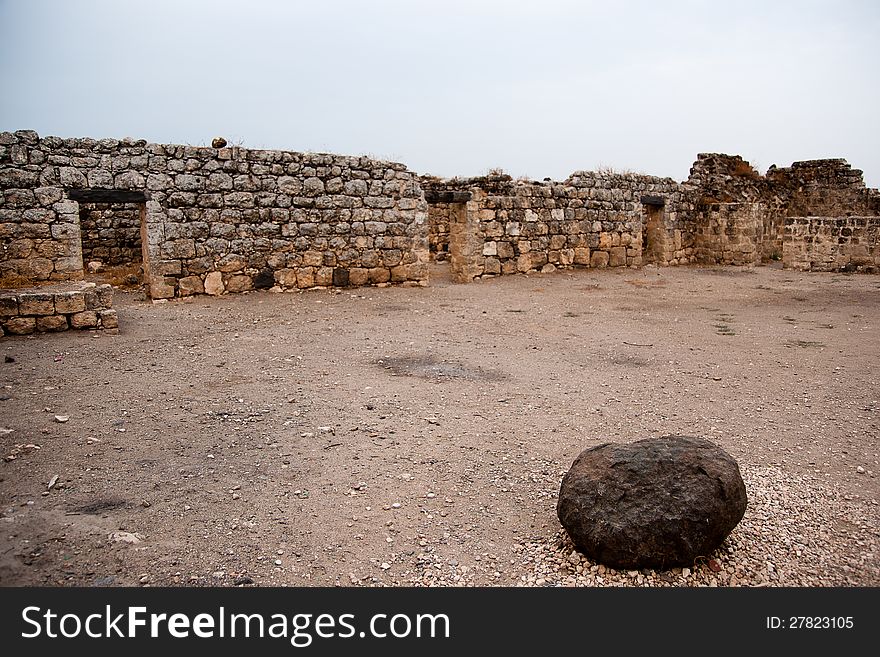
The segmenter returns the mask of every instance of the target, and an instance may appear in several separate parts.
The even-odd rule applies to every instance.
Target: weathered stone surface
[[[97,312],[102,327],[108,329],[113,329],[118,328],[118,320],[117,311],[110,309]]]
[[[202,279],[198,276],[188,276],[179,279],[178,286],[180,296],[190,296],[196,294],[202,294],[205,292]]]
[[[74,329],[85,329],[98,327],[98,314],[94,311],[83,311],[70,316],[70,327]]]
[[[68,324],[67,317],[63,315],[50,315],[52,316],[36,317],[36,327],[39,332],[53,332],[64,331],[68,329]]]
[[[217,271],[207,274],[204,283],[204,290],[206,294],[217,296],[222,294],[225,290],[222,273]]]
[[[33,333],[36,328],[36,319],[31,317],[18,317],[7,321],[4,325],[4,328],[7,333],[15,335],[27,335]]]
[[[83,293],[78,291],[72,291],[64,293],[56,293],[54,296],[55,312],[59,314],[65,314],[78,313],[85,310],[85,301]]]
[[[557,516],[577,547],[590,558],[606,565],[621,569],[662,568],[692,565],[697,557],[706,556],[718,548],[744,515],[747,504],[746,491],[736,461],[723,450],[705,439],[682,436],[668,436],[626,444],[607,444],[585,450],[580,454],[562,480],[557,507]]]
[[[42,293],[23,293],[19,295],[19,312],[23,315],[29,315],[46,316],[55,314],[54,298],[52,294]]]
[[[89,288],[84,291],[85,307],[88,310],[99,310],[112,307],[113,288],[108,284],[102,284],[102,285]]]
[[[17,297],[9,295],[11,296],[0,296],[0,318],[14,317],[20,315]]]

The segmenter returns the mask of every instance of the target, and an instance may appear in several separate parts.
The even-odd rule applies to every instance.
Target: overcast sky
[[[571,171],[605,166],[685,179],[697,152],[739,153],[763,171],[802,159],[842,157],[864,172],[869,186],[880,187],[880,1],[783,2],[740,0],[709,2],[514,0],[311,0],[205,0],[0,0],[0,130],[36,129],[41,135],[144,138],[151,141],[208,145],[215,135],[249,147],[362,154],[403,162],[420,173],[475,176],[497,166],[516,176],[565,178]]]

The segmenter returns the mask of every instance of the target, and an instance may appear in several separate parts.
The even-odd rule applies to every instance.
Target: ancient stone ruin
[[[746,265],[781,259],[785,267],[806,270],[880,270],[880,193],[865,187],[861,173],[840,159],[802,162],[761,175],[739,156],[700,154],[685,182],[651,176],[579,171],[562,181],[514,180],[502,174],[459,180],[420,176],[403,165],[361,157],[228,147],[219,137],[215,147],[151,144],[141,140],[42,138],[34,131],[0,132],[0,288],[18,289],[50,282],[77,281],[102,268],[116,269],[142,283],[152,300],[203,294],[215,295],[269,288],[280,290],[389,284],[426,285],[431,261],[449,260],[454,280],[465,283],[483,277],[570,267],[627,267],[708,264]]]
[[[557,507],[558,518],[576,546],[592,560],[618,569],[665,568],[693,565],[698,557],[708,558],[742,519],[747,506],[746,490],[736,460],[706,439],[682,436],[667,436],[628,444],[606,444],[585,450],[577,458],[562,480]]]

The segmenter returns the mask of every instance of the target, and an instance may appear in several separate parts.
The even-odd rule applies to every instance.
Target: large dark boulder
[[[662,438],[641,440],[631,444],[606,444],[583,451],[563,478],[557,508],[558,518],[579,550],[593,560],[615,568],[630,569],[692,566],[697,557],[707,556],[717,548],[743,517],[747,504],[746,492],[737,463],[728,453],[705,439],[683,436],[667,436]]]

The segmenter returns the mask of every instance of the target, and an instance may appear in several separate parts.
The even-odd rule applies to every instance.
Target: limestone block
[[[113,329],[118,328],[118,320],[117,311],[110,309],[104,310],[98,312],[99,321],[101,326],[106,329]]]
[[[215,271],[208,274],[207,275],[204,282],[204,290],[206,294],[217,296],[222,294],[225,290],[222,273],[218,271]]]
[[[348,281],[349,285],[357,287],[369,284],[369,270],[364,268],[352,268],[348,270],[349,274]]]
[[[72,292],[56,293],[54,296],[55,311],[60,314],[64,314],[79,313],[85,310],[85,301],[83,293],[79,291],[70,291]]]
[[[143,189],[145,186],[145,179],[139,172],[129,170],[116,175],[114,179],[114,187],[118,189]]]
[[[104,284],[93,288],[90,288],[84,291],[85,304],[86,310],[98,310],[112,307],[113,288],[108,284]]]
[[[314,285],[319,286],[330,286],[334,284],[334,268],[329,266],[315,268],[314,274]]]
[[[36,319],[32,317],[17,317],[19,318],[10,319],[4,326],[6,332],[14,335],[27,335],[33,333],[36,328]]]
[[[307,266],[297,270],[297,287],[301,289],[311,288],[315,286],[315,267]]]
[[[83,188],[88,186],[88,182],[86,176],[76,168],[70,167],[61,167],[59,171],[61,186],[69,188]]]
[[[54,299],[53,294],[39,293],[23,293],[19,295],[19,310],[22,315],[26,315],[49,316],[55,314]]]
[[[179,278],[178,285],[178,290],[181,297],[204,293],[205,291],[202,279],[196,275]]]
[[[62,315],[52,315],[36,318],[36,329],[41,332],[56,332],[63,331],[68,329],[68,322],[66,316]]]
[[[20,314],[18,304],[18,299],[14,296],[4,296],[0,298],[0,318],[15,317]]]
[[[515,253],[513,245],[509,242],[497,242],[496,251],[497,249],[497,254],[496,254],[499,259],[509,259],[514,257]]]
[[[227,293],[237,293],[254,289],[253,280],[251,276],[243,274],[238,274],[229,277],[225,284]]]
[[[609,256],[608,252],[604,251],[594,251],[591,256],[590,261],[590,266],[594,268],[603,268],[608,266],[609,262]]]
[[[621,246],[611,248],[609,256],[609,267],[626,266],[626,248]]]
[[[63,198],[64,193],[62,188],[56,187],[39,187],[34,190],[34,194],[37,200],[42,206],[47,207],[52,206]]]
[[[84,329],[97,327],[98,323],[98,314],[94,311],[83,311],[70,316],[70,326],[74,329]]]
[[[296,288],[296,269],[286,268],[284,269],[279,269],[274,272],[274,277],[277,284],[284,288]]]
[[[489,241],[491,242],[486,242],[483,246],[482,252],[484,256],[495,256],[498,254],[497,247],[497,242],[493,241]]]
[[[391,275],[389,269],[382,267],[376,267],[369,270],[369,279],[370,283],[375,284],[385,283],[389,281]]]

